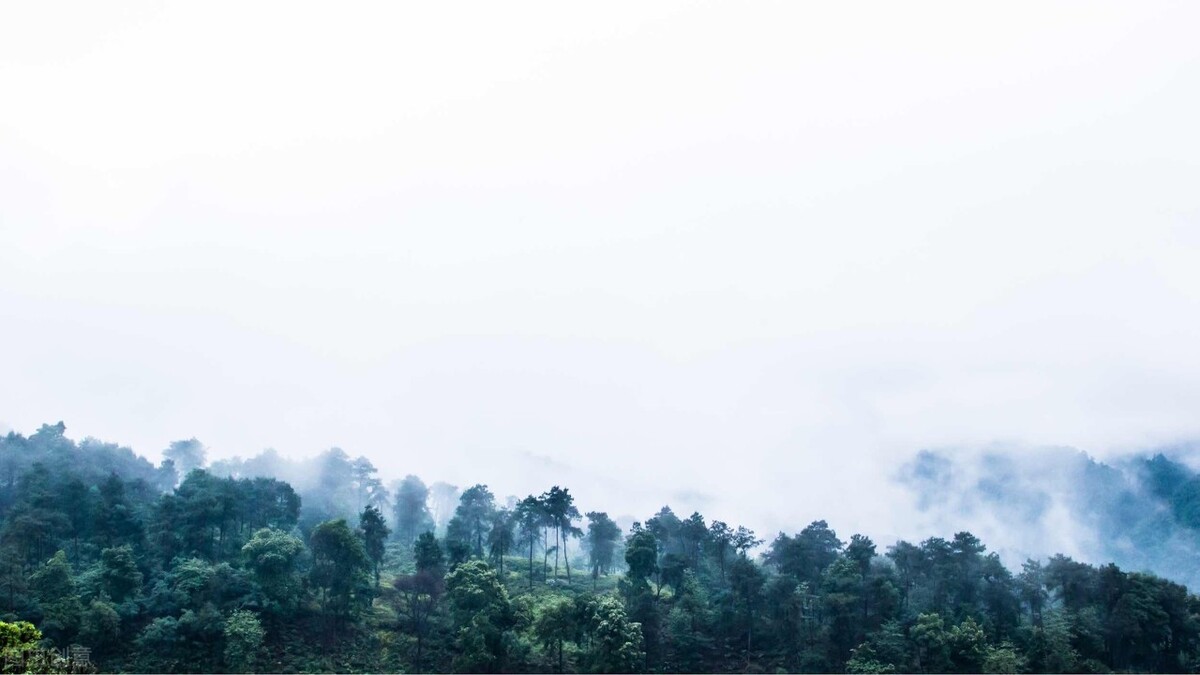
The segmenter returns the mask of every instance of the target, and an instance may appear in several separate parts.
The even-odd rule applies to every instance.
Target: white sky
[[[62,418],[70,434],[121,442],[153,457],[174,438],[198,436],[217,458],[271,447],[305,456],[335,445],[373,458],[386,474],[491,484],[500,495],[568,485],[583,506],[644,517],[665,502],[772,531],[825,517],[841,532],[910,533],[919,528],[888,481],[894,466],[920,448],[986,444],[1073,445],[1099,454],[1200,436],[1200,3],[602,3],[172,4],[26,3],[0,5],[0,423],[24,433]]]

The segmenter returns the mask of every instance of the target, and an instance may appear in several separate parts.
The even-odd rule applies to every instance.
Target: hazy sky
[[[335,445],[372,457],[387,475],[488,483],[502,496],[565,484],[589,507],[646,516],[664,502],[772,530],[826,516],[840,532],[909,533],[916,527],[888,476],[919,448],[1009,443],[1077,446],[1098,454],[1200,437],[1200,3],[646,3],[130,4],[24,2],[0,6],[0,424],[24,433],[62,418],[73,437],[98,436],[154,457],[173,439],[198,436],[217,458],[272,448],[305,456]]]

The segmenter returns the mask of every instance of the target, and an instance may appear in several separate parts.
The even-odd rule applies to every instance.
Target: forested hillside
[[[971,532],[883,546],[862,535],[840,536],[821,520],[772,536],[719,520],[719,514],[677,514],[667,507],[624,530],[596,505],[577,504],[567,486],[547,486],[543,494],[499,500],[484,482],[462,489],[409,476],[386,486],[369,460],[334,449],[301,464],[268,452],[253,459],[210,463],[196,439],[173,443],[159,467],[116,445],[67,439],[61,422],[25,437],[13,432],[0,440],[0,651],[8,663],[32,646],[87,648],[92,667],[107,671],[191,672],[434,671],[477,672],[1189,672],[1200,668],[1200,601],[1177,583],[1110,565],[1095,567],[1060,555],[1010,570]],[[1156,484],[1183,496],[1167,466],[1158,462]],[[53,659],[29,663],[34,670],[88,669]]]

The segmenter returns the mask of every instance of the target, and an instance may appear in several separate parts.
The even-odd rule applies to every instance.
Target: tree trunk
[[[566,570],[568,583],[570,583],[571,579],[571,571],[569,565],[568,553],[567,548],[567,537],[568,535],[564,532],[562,544],[563,550],[564,565]]]
[[[747,642],[746,666],[748,672],[751,661],[751,652],[752,636],[753,618],[752,611],[748,608]]]

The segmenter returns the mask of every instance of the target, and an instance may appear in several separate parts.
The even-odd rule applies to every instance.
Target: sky
[[[0,428],[31,434],[42,422],[66,421],[69,435],[119,442],[155,459],[171,440],[197,436],[217,459],[272,448],[305,457],[333,446],[370,457],[389,478],[409,474],[520,495],[563,483],[587,509],[646,517],[664,503],[773,533],[825,518],[841,533],[918,536],[923,525],[894,476],[919,449],[1070,446],[1101,456],[1200,438],[1200,49],[1200,3],[516,3],[121,3],[24,3],[0,6]]]

